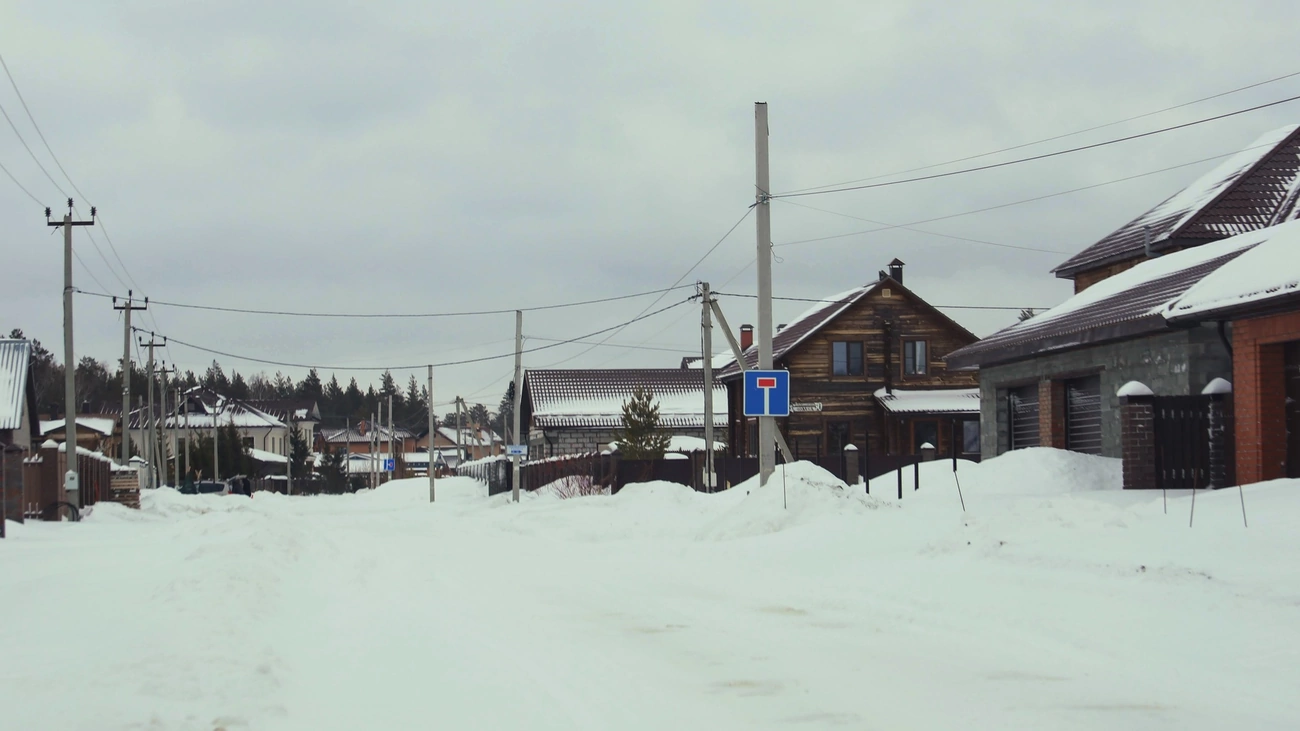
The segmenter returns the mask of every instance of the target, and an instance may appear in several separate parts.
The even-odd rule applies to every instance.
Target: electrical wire
[[[661,300],[663,296],[672,291],[689,287],[694,285],[675,286],[669,288],[588,300],[530,307],[507,309],[434,313],[323,313],[292,311],[261,310],[192,304],[150,299],[148,304],[179,308],[245,314],[319,318],[387,319],[436,318],[477,316],[511,314],[517,311],[533,312],[605,303],[659,294],[661,296],[651,306]],[[109,294],[79,290],[80,294],[103,298],[112,298]]]
[[[927,235],[1003,248],[1068,256],[1073,252],[1008,244],[948,234],[920,229],[905,224],[898,225],[807,205],[791,200],[783,200],[782,202],[788,205],[793,205],[810,210],[857,220],[878,225],[886,229],[900,229]]]
[[[676,348],[651,346],[640,344],[641,345],[618,343],[593,343],[590,341],[572,341],[579,344],[593,344],[605,347],[618,348],[630,350],[638,350],[686,354],[691,354],[695,351]],[[561,342],[557,339],[535,336],[530,336],[529,339],[547,342]]]
[[[754,207],[751,205],[733,225],[690,267],[675,281],[668,291],[678,288],[683,280],[688,276],[701,264],[748,218]],[[569,362],[590,352],[595,348],[600,346],[619,333],[627,326],[637,321],[639,317],[614,330],[610,335],[580,352],[556,362],[543,366],[549,368]],[[643,310],[641,314],[653,307],[664,297],[663,294]],[[695,285],[683,285],[692,287]]]
[[[782,247],[831,240],[907,227],[987,212],[1062,196],[1141,178],[1232,156],[1242,152],[1272,146],[1270,145],[1259,145],[1250,147],[1150,171],[1079,187],[1001,204],[923,219],[900,225],[888,225],[875,228],[779,243],[773,247]],[[813,209],[829,213],[850,217],[846,214],[820,209]],[[795,203],[788,200],[784,203]]]
[[[45,207],[45,204],[35,196],[24,186],[18,180],[1,162],[0,165],[0,171],[3,171],[8,178],[29,198],[39,206]]]
[[[771,196],[775,199],[811,196],[878,188],[949,177],[1015,165],[1085,151],[1174,131],[1292,102],[1300,99],[1300,94],[1247,108],[1167,127],[1067,149],[985,165],[885,182],[792,193]]]
[[[429,363],[389,366],[335,366],[287,362],[244,356],[199,345],[169,336],[165,336],[169,344],[173,342],[178,345],[219,356],[268,365],[329,371],[401,371],[427,368],[431,365],[436,368],[478,363],[514,357],[514,351],[497,355],[437,363]],[[643,314],[626,322],[579,336],[571,339],[523,350],[522,353],[530,353],[555,348],[621,328],[638,321],[652,317],[688,302],[688,298],[651,312]],[[135,332],[157,334],[151,331],[141,328],[133,328]]]
[[[2,104],[0,104],[0,113],[5,119],[18,139],[41,171],[60,193],[66,198],[68,197],[65,191],[53,177],[39,160],[19,131]]]
[[[789,191],[783,194],[798,193],[826,188],[843,186],[935,168],[1025,148],[1110,127],[1182,108],[1290,78],[1300,75],[1300,71],[1297,71],[1190,101],[1153,111],[1067,133],[1052,136],[1034,141],[937,163],[841,182]]]
[[[931,307],[946,309],[985,310],[1019,311],[1028,309],[1037,310],[1049,309],[1045,307],[992,306],[982,305],[939,305],[935,304]],[[834,304],[835,302],[824,299],[772,296],[772,300],[799,302]],[[758,295],[727,292],[711,292],[717,296],[756,299]]]

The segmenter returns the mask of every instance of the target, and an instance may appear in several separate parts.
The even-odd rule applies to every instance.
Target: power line
[[[605,343],[586,341],[572,341],[578,344],[592,344],[604,347],[617,348],[632,350],[638,350],[664,352],[682,354],[692,354],[696,351],[678,348],[660,347],[641,344],[630,344],[605,342]],[[559,342],[557,339],[534,336],[529,336],[529,340],[537,340],[545,342]]]
[[[17,179],[1,162],[0,164],[0,171],[3,171],[8,178],[26,195],[39,206],[44,206],[45,204],[35,196],[24,186]]]
[[[935,308],[948,309],[985,310],[1018,311],[1027,309],[1040,310],[1049,309],[1045,307],[998,306],[976,305],[937,305],[930,305]],[[824,299],[773,296],[774,300],[831,304],[837,302]],[[754,299],[758,295],[726,292],[712,292],[718,296]]]
[[[907,224],[895,225],[883,225],[877,228],[798,240],[774,244],[775,247],[781,247],[836,239],[878,232],[956,218],[1044,200],[1150,176],[1231,156],[1243,152],[1270,145],[1258,145],[1142,173],[1066,190],[1005,203],[914,221]],[[846,214],[820,209],[813,209],[829,213],[850,217]],[[795,203],[788,200],[784,203]]]
[[[1300,75],[1300,71],[1297,71],[1183,103],[1083,129],[1012,146],[937,163],[841,182],[789,191],[787,193],[798,193],[826,188],[842,186],[936,168],[1033,146],[1110,127],[1182,108],[1290,78]]]
[[[504,314],[512,314],[518,310],[529,312],[541,311],[597,304],[630,299],[656,294],[661,296],[651,306],[659,301],[669,292],[694,285],[682,285],[662,289],[588,300],[530,307],[492,310],[433,313],[326,313],[248,309],[174,302],[152,299],[148,300],[151,305],[200,310],[247,314],[319,318],[392,319],[465,317]],[[104,298],[113,296],[104,293],[79,290],[80,294]]]
[[[745,212],[706,252],[680,276],[675,281],[668,291],[678,288],[683,280],[701,264],[734,232],[753,210],[753,206],[749,206]],[[635,319],[619,327],[607,337],[578,353],[545,366],[549,368],[568,362],[587,354],[597,347],[604,344],[611,338],[619,333],[622,329],[636,321]],[[664,297],[663,294],[643,310],[641,314],[655,305]],[[695,285],[683,285],[692,287]]]
[[[69,197],[66,192],[58,183],[39,160],[19,131],[2,104],[0,104],[0,113],[6,120],[16,136],[41,171],[54,186],[65,198]]]
[[[800,197],[878,188],[948,177],[998,168],[1085,151],[1199,125],[1299,100],[1299,95],[1189,122],[1082,146],[980,166],[886,182],[792,193],[772,196],[773,199]]]
[[[386,366],[334,366],[285,362],[240,355],[206,347],[168,336],[167,340],[182,346],[219,356],[268,365],[329,371],[398,371],[423,369],[431,365],[435,367],[445,367],[477,363],[514,357],[515,353],[511,352],[497,355],[431,364],[426,363],[406,365]],[[523,350],[524,354],[562,346],[624,327],[637,321],[649,318],[688,302],[690,297],[649,313],[643,314],[626,322],[579,336],[571,339]],[[132,328],[137,332],[155,334],[142,328]]]
[[[815,207],[789,200],[784,200],[785,204],[798,206],[806,209],[866,222],[875,224],[890,229],[901,229],[928,235],[1004,248],[1061,255],[1068,255],[1072,252],[1008,244],[947,234],[915,228],[909,225],[898,225]]]

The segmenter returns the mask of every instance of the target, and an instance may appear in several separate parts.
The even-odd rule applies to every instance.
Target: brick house
[[[961,454],[978,443],[977,373],[948,369],[942,358],[978,338],[903,285],[903,262],[895,259],[876,281],[827,298],[781,328],[773,335],[773,365],[790,373],[791,415],[776,421],[795,459],[838,457],[849,444],[870,455],[918,455],[923,444],[933,444],[941,455],[952,454],[952,423],[960,422],[957,448]],[[728,388],[729,452],[732,456],[751,456],[757,453],[757,419],[743,417],[742,371],[733,360],[715,373]],[[752,343],[752,329],[742,326],[740,343],[747,368],[757,367],[757,350]]]
[[[1076,294],[1060,305],[949,355],[948,367],[980,370],[982,454],[986,459],[1020,447],[1048,446],[1113,457],[1122,456],[1118,389],[1128,381],[1139,381],[1161,396],[1198,394],[1214,378],[1232,379],[1233,369],[1229,332],[1216,326],[1180,326],[1167,320],[1162,310],[1201,280],[1260,242],[1248,234],[1296,219],[1300,164],[1300,126],[1289,126],[1267,134],[1190,185],[1087,248],[1054,270],[1058,277],[1074,279]]]
[[[616,439],[622,424],[622,406],[639,386],[652,393],[660,409],[660,428],[674,436],[702,437],[704,433],[704,380],[700,369],[660,369],[529,370],[525,373],[520,416],[531,457],[600,452]],[[721,439],[727,422],[726,390],[718,383],[713,390],[714,427]]]
[[[1291,222],[1259,233],[1260,243],[1197,283],[1165,310],[1170,322],[1188,327],[1223,326],[1231,332],[1236,481],[1245,484],[1284,477],[1300,478],[1300,263],[1300,222]]]

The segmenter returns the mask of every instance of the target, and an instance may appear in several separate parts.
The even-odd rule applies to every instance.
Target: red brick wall
[[[1236,467],[1238,482],[1244,484],[1285,477],[1286,433],[1284,405],[1285,395],[1283,343],[1300,339],[1300,311],[1281,315],[1240,320],[1233,323],[1234,411],[1236,426]]]
[[[1039,384],[1039,392],[1040,446],[1062,449],[1066,449],[1065,420],[1065,404],[1064,383],[1056,380],[1041,380]]]

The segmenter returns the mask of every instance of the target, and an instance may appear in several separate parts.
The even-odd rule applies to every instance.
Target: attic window
[[[881,291],[881,298],[892,298],[892,293],[891,289],[887,288],[883,288]]]

